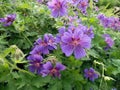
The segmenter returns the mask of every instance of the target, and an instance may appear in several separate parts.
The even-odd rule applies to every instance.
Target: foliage
[[[52,51],[49,55],[45,55],[44,58],[47,61],[55,59],[57,61],[59,61],[66,66],[66,70],[62,71],[61,74],[61,78],[55,78],[50,76],[42,77],[41,75],[37,75],[29,71],[29,61],[27,60],[26,59],[30,51],[34,44],[33,44],[35,40],[39,37],[43,37],[43,35],[47,33],[51,33],[55,36],[58,32],[58,28],[64,26],[64,25],[67,21],[67,17],[54,18],[50,15],[50,11],[46,5],[44,4],[46,3],[41,4],[37,2],[35,1],[37,0],[1,0],[0,3],[0,18],[4,17],[9,14],[14,13],[18,14],[17,15],[16,19],[11,26],[7,27],[4,27],[1,23],[0,26],[0,90],[55,90],[112,90],[112,88],[116,88],[119,90],[120,86],[120,40],[119,35],[120,37],[120,33],[119,31],[115,31],[109,28],[105,28],[99,24],[99,20],[95,17],[101,12],[108,16],[113,16],[112,9],[107,9],[108,6],[115,6],[112,4],[117,2],[113,0],[111,0],[112,5],[107,2],[110,0],[101,0],[98,4],[100,10],[96,12],[93,9],[94,6],[92,5],[93,1],[91,0],[90,1],[90,8],[88,8],[88,16],[84,16],[81,12],[77,10],[75,11],[78,11],[78,16],[81,20],[83,24],[89,27],[92,25],[94,28],[94,37],[92,40],[92,45],[91,49],[87,50],[86,49],[87,55],[83,58],[79,60],[75,60],[74,56],[66,57],[58,46],[58,49]],[[84,77],[84,69],[87,68],[91,68],[89,67],[94,67],[94,68],[99,75],[99,78],[97,79],[93,82],[89,80]],[[102,34],[106,34],[104,33],[110,34],[110,35],[113,39],[115,43],[113,47],[106,51],[104,48],[106,44],[102,36]],[[71,7],[69,12],[67,13],[74,17],[74,8]],[[102,7],[99,5],[103,4],[104,3]]]

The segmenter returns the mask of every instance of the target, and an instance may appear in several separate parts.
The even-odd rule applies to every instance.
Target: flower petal
[[[58,62],[56,63],[56,67],[58,70],[62,70],[61,71],[66,69],[66,67],[60,63]]]
[[[48,61],[47,63],[43,65],[43,68],[47,70],[51,70],[53,67],[51,63],[51,62]]]
[[[50,71],[48,70],[43,70],[41,71],[42,77],[44,77],[48,75]]]
[[[79,59],[86,56],[86,53],[84,49],[79,46],[77,46],[74,51],[75,58],[78,59]]]
[[[73,52],[74,46],[70,45],[61,45],[62,50],[65,54],[66,56],[70,56]]]
[[[90,48],[91,46],[91,38],[86,35],[83,35],[83,36],[80,42],[81,47],[86,48]]]
[[[36,69],[32,64],[30,67],[29,65],[29,70],[34,73]]]

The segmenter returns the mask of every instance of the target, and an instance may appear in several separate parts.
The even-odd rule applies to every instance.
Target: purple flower
[[[50,2],[48,2],[48,6],[52,13],[52,16],[56,18],[56,17],[60,17],[66,15],[67,13],[67,7],[66,3],[67,5],[66,0],[53,0]]]
[[[120,32],[120,22],[119,18],[112,17],[110,18],[111,20],[110,28],[114,29],[115,30],[119,30]]]
[[[68,28],[68,32],[74,33],[73,32],[78,28],[76,26],[72,25],[71,24]]]
[[[100,20],[104,20],[104,17],[106,17],[102,14],[100,14],[96,17]]]
[[[110,24],[110,19],[105,16],[106,15],[100,14],[97,16],[100,21],[100,24],[106,28],[108,28]]]
[[[100,14],[99,13],[98,18],[100,21],[101,25],[105,27],[105,28],[109,28],[111,21],[111,19],[102,14]]]
[[[98,76],[98,72],[97,74],[96,71],[92,68],[88,69],[86,69],[84,70],[84,74],[85,78],[90,79],[88,80],[93,81],[98,78],[99,74]]]
[[[62,44],[61,42],[61,47],[63,54],[64,52],[66,56],[68,56],[72,55],[73,52],[74,54],[76,59],[79,59],[86,56],[86,54],[85,49],[89,49],[91,46],[91,38],[86,35],[82,32],[82,30],[77,29],[75,30],[73,31],[75,32],[71,31],[72,32],[69,31],[64,33],[64,34],[61,38]]]
[[[34,61],[35,60],[41,61],[43,59],[41,55],[35,54],[31,54],[33,55],[30,55],[26,58],[30,61]]]
[[[77,6],[80,1],[81,0],[67,0],[67,2],[73,4],[71,5]]]
[[[71,17],[73,16],[69,16],[68,19],[69,20],[68,25],[75,25],[73,24],[78,23],[78,24],[82,21],[76,16]]]
[[[44,41],[47,42],[48,48],[50,50],[58,49],[57,48],[56,44],[57,46],[56,39],[52,34],[45,34],[44,37]]]
[[[63,35],[66,29],[65,27],[62,27],[58,29],[58,33],[59,32],[56,36],[56,42],[59,43],[61,42],[61,38]]]
[[[44,53],[42,52],[40,47],[36,45],[32,50],[30,53],[31,54],[36,54],[40,55]]]
[[[42,60],[43,60],[42,56],[38,55],[30,55],[30,57],[29,55],[27,59],[31,62],[28,63],[30,63],[29,70],[34,73],[40,74],[43,69]]]
[[[1,23],[6,21],[5,20],[4,18],[0,18],[0,21]]]
[[[42,3],[44,1],[42,0],[37,0],[37,2]]]
[[[113,39],[111,38],[109,34],[103,34],[103,39],[104,37],[105,41],[109,47],[112,47],[114,43]]]
[[[106,28],[111,28],[115,30],[119,30],[120,32],[120,23],[119,18],[111,17],[106,17],[105,15],[101,14],[99,14],[98,17],[99,21],[100,19],[100,24]]]
[[[35,43],[34,44],[36,48],[37,46],[37,49],[38,49],[40,53],[45,54],[49,54],[49,51],[52,50],[57,49],[57,48],[56,44],[57,46],[56,40],[55,36],[54,38],[52,34],[45,34],[43,40],[41,38],[37,39]],[[33,50],[34,50],[34,49],[33,48]],[[36,51],[37,51],[38,50],[36,50]]]
[[[78,5],[79,10],[80,9],[82,13],[86,15],[86,11],[89,5],[88,0],[80,0],[79,4]]]
[[[94,37],[93,27],[92,26],[89,28],[85,30],[87,31],[83,32],[91,38],[95,38]]]
[[[60,63],[58,62],[57,61],[55,66],[53,66],[51,62],[48,61],[47,63],[43,65],[44,70],[42,72],[42,76],[44,77],[48,75],[50,75],[54,77],[59,77],[60,79],[61,76],[60,71],[62,71],[66,69],[66,67]]]
[[[91,25],[90,28],[87,27],[81,24],[78,25],[80,26],[76,27],[84,32],[84,34],[85,34],[91,38],[95,38],[94,37],[93,27]]]
[[[4,18],[0,18],[0,22],[3,23],[4,26],[10,26],[12,24],[16,17],[16,14],[10,14]]]

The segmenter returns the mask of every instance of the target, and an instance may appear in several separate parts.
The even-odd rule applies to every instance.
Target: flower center
[[[55,3],[55,7],[58,11],[61,7],[61,3],[59,2],[57,3]]]
[[[58,70],[54,68],[50,71],[50,72],[51,75],[56,74],[54,73],[58,72]]]
[[[50,38],[49,43],[53,43],[53,39],[52,41]]]
[[[81,6],[83,7],[87,5],[86,2],[81,2]]]
[[[12,22],[14,20],[12,18],[8,17],[7,18],[7,22]]]
[[[72,38],[73,42],[72,40],[72,45],[77,46],[79,44],[80,40],[81,39],[78,39]]]
[[[40,43],[42,46],[48,46],[46,45],[48,44],[43,41],[44,42]]]
[[[75,28],[73,26],[72,31],[75,31]]]
[[[39,68],[40,67],[40,63],[38,62],[36,62],[35,65],[35,67]]]
[[[88,74],[89,77],[92,77],[93,73],[89,71]]]

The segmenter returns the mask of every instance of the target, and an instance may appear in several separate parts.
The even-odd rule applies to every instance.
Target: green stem
[[[17,69],[17,70],[22,72],[25,73],[26,73],[32,76],[36,76],[35,75],[25,70],[19,68],[8,61],[6,60],[7,63],[15,69]]]
[[[100,82],[99,90],[101,89],[102,84],[104,76],[104,64],[101,64],[102,68],[102,78]]]
[[[33,46],[32,42],[30,41],[26,35],[22,32],[21,33],[31,46]]]

